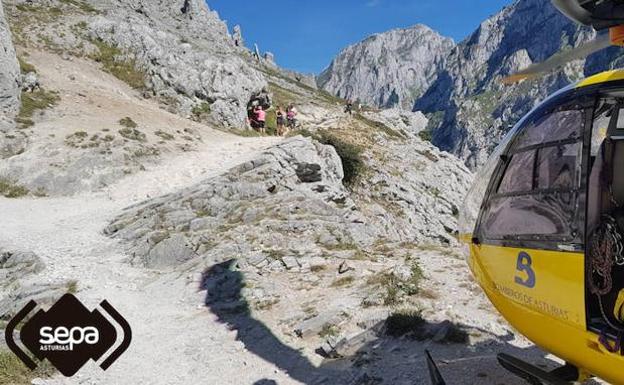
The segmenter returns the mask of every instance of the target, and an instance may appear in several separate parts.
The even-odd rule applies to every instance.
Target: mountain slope
[[[473,167],[482,163],[510,126],[533,107],[537,102],[556,90],[586,75],[585,62],[581,60],[568,64],[564,69],[546,77],[507,87],[500,82],[502,78],[535,62],[542,61],[565,47],[575,47],[595,37],[595,31],[575,25],[555,9],[550,3],[539,0],[518,0],[481,24],[476,31],[452,51],[437,79],[423,96],[416,101],[414,108],[435,116],[434,123],[430,128],[433,132],[433,143],[458,155]],[[596,62],[593,71],[608,69],[610,65],[608,61]]]
[[[453,40],[440,35],[425,25],[417,25],[410,28],[393,30],[372,36],[361,42],[351,46],[342,51],[319,77],[318,82],[320,87],[342,98],[354,100],[358,99],[366,104],[382,107],[403,107],[410,108],[414,100],[423,94],[432,82],[436,79],[438,70],[441,66],[444,58],[454,46]]]
[[[480,24],[476,31],[458,45],[436,50],[441,40],[435,32],[422,35],[406,33],[405,38],[412,41],[404,41],[398,46],[392,42],[398,32],[392,31],[374,36],[342,52],[319,78],[319,84],[327,90],[341,96],[360,99],[381,107],[393,106],[392,90],[401,89],[399,107],[425,112],[429,118],[428,130],[435,145],[460,157],[472,169],[483,163],[509,127],[549,94],[583,77],[619,66],[622,62],[622,49],[612,48],[569,64],[561,70],[542,78],[511,86],[501,85],[501,79],[535,62],[543,61],[558,51],[581,45],[596,36],[595,31],[574,24],[554,8],[550,2],[539,0],[517,0]],[[413,62],[421,63],[425,52],[435,52],[436,58],[432,64],[417,75],[411,77],[409,69]],[[400,54],[390,54],[391,60],[371,59],[384,57],[380,54],[387,51],[400,52]],[[391,46],[394,50],[380,51],[379,46]]]

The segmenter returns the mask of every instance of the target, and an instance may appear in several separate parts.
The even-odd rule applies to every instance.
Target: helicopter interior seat
[[[602,180],[601,175],[608,165],[605,156],[606,140],[601,145],[591,169],[589,187],[587,229],[590,236],[600,223],[603,214],[610,214],[619,224],[620,232],[624,232],[624,173],[618,170],[618,165],[624,165],[624,139],[612,140],[612,169],[611,182],[612,196],[617,205],[607,201],[609,194],[604,194],[608,188]],[[621,321],[621,319],[616,319],[612,314],[624,289],[624,266],[614,266],[613,273],[613,287],[609,293],[601,297],[605,312],[611,323]],[[600,319],[603,312],[597,307],[598,303],[592,303],[589,308],[595,319]]]

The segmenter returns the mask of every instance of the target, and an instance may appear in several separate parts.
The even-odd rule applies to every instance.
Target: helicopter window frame
[[[574,243],[576,249],[583,248],[585,231],[583,223],[585,215],[582,209],[585,199],[585,170],[587,162],[588,144],[590,140],[591,126],[597,96],[593,93],[583,94],[576,92],[569,92],[547,102],[533,111],[521,124],[517,129],[517,136],[508,144],[506,149],[501,156],[496,170],[493,175],[480,211],[475,233],[479,242],[496,245],[524,247],[561,251],[559,243]],[[486,220],[494,202],[499,199],[510,197],[528,197],[553,196],[557,194],[568,194],[573,200],[571,205],[572,211],[568,223],[567,234],[512,234],[493,236],[486,228]],[[534,150],[535,163],[539,159],[539,150],[571,144],[575,144],[579,147],[575,161],[574,183],[569,187],[545,188],[541,189],[535,188],[536,179],[535,170],[532,171],[533,187],[530,191],[522,191],[502,193],[498,192],[499,186],[506,174],[511,161],[515,154]],[[523,130],[548,116],[561,111],[576,111],[580,113],[577,120],[579,125],[573,137],[520,147],[518,145],[518,138]]]

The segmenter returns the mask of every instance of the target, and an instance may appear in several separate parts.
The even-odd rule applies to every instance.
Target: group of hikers
[[[262,134],[266,134],[267,130],[267,114],[272,108],[275,113],[276,131],[276,135],[281,136],[285,136],[290,130],[294,130],[297,126],[297,118],[298,112],[295,106],[291,103],[285,109],[281,106],[277,106],[273,109],[270,94],[266,87],[254,95],[247,106],[247,126]],[[344,109],[345,114],[351,115],[362,110],[362,104],[358,101],[354,103],[352,100],[347,100]]]
[[[294,130],[297,124],[296,119],[298,112],[296,108],[292,103],[285,110],[280,106],[275,107],[276,123],[276,134],[279,136],[285,136],[289,130]],[[263,134],[267,133],[266,132],[267,108],[259,103],[248,112],[248,118],[251,128]]]

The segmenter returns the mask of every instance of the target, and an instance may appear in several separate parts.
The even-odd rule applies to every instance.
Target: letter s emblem
[[[526,275],[526,280],[517,275],[515,277],[515,283],[530,288],[534,288],[536,284],[536,277],[535,272],[532,267],[532,258],[528,253],[524,252],[520,252],[518,256],[516,268],[518,272],[524,272]]]

